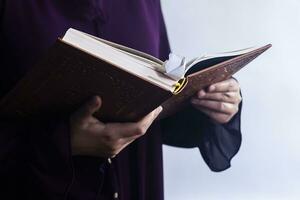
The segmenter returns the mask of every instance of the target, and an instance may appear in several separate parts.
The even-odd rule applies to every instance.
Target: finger
[[[141,136],[144,135],[152,123],[157,117],[162,110],[162,107],[160,106],[136,123],[112,123],[106,124],[106,130],[110,130],[105,132],[110,135],[109,136],[110,140],[115,141],[119,141],[117,142],[121,145],[119,149],[118,147],[118,152],[114,153],[116,154],[119,152],[136,139]]]
[[[144,117],[134,125],[136,125],[134,132],[133,138],[142,136],[143,135],[144,135],[153,122],[158,116],[162,110],[162,107],[160,106],[154,110],[150,113]]]
[[[198,110],[199,110],[205,114],[209,117],[214,121],[218,123],[223,124],[229,122],[232,117],[232,115],[227,114],[214,111],[210,109],[203,107],[199,107]]]
[[[197,92],[197,97],[200,98],[205,96],[206,95],[206,91],[203,89]]]
[[[235,79],[231,78],[214,84],[213,84],[208,88],[208,92],[232,92],[239,91],[239,85],[237,81]]]
[[[163,109],[162,106],[160,106],[158,107],[150,113],[143,118],[138,122],[139,126],[146,128],[146,130],[148,129],[155,119],[156,119]]]
[[[160,106],[140,120],[139,122],[133,123],[111,123],[106,126],[112,133],[110,134],[114,134],[117,138],[128,138],[129,140],[140,137],[141,136],[145,134],[147,130],[155,119],[159,114],[162,110],[162,107]]]
[[[198,92],[197,97],[198,99],[207,100],[219,101],[223,102],[232,103],[240,103],[241,101],[241,97],[239,92],[220,92],[212,93],[208,92],[204,94],[200,92]]]
[[[134,140],[140,137],[146,133],[148,129],[161,112],[162,111],[162,107],[160,106],[153,111],[138,122],[138,127],[136,131],[136,135],[132,136],[133,137],[128,137],[128,141],[132,142],[132,140]]]
[[[87,118],[91,116],[97,111],[99,110],[102,104],[102,101],[100,97],[98,96],[94,96],[96,97],[93,97],[88,101],[75,112],[76,117],[82,120]]]
[[[192,104],[196,106],[200,106],[205,108],[210,109],[214,111],[223,113],[227,114],[231,114],[237,112],[238,109],[236,105],[234,104],[219,101],[207,100],[202,100],[194,98],[191,101]]]

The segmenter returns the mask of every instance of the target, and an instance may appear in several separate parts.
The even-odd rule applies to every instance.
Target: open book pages
[[[234,51],[219,53],[211,54],[207,54],[200,57],[196,57],[188,62],[187,63],[185,57],[171,53],[170,52],[169,58],[164,64],[164,73],[168,76],[174,80],[179,80],[185,77],[185,76],[189,70],[198,64],[202,63],[204,61],[211,60],[219,58],[225,58],[221,60],[227,60],[230,58],[248,53],[259,48],[255,47],[250,47],[252,48],[248,48]]]
[[[206,54],[202,56],[198,57],[195,58],[191,60],[186,64],[185,68],[185,72],[186,72],[196,64],[200,62],[214,58],[220,58],[225,57],[223,58],[229,57],[233,57],[245,54],[260,48],[261,47],[249,47],[244,49],[232,51],[226,52],[216,53]]]
[[[76,30],[74,29],[69,29],[66,33],[62,40],[67,43],[90,54],[107,62],[119,68],[145,80],[164,89],[169,91],[174,92],[175,88],[177,84],[178,80],[174,80],[164,74],[163,62],[149,55],[129,48],[106,41]]]
[[[204,66],[205,67],[209,67],[220,62],[219,60],[225,61],[231,58],[248,53],[258,48],[254,47],[228,52],[211,54],[207,54],[200,57],[195,58],[188,62],[186,62],[186,58],[172,53],[169,55],[169,59],[164,62],[148,54],[102,39],[74,29],[69,29],[66,33],[62,40],[67,43],[76,47],[121,69],[136,76],[145,80],[166,90],[173,92],[182,86],[180,80],[184,78],[188,74],[202,69],[198,66],[205,65],[208,60],[212,65]]]

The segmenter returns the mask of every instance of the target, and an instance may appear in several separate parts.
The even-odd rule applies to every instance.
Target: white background
[[[164,146],[165,195],[166,200],[251,200],[277,200],[285,200],[300,199],[300,105],[300,18],[300,0],[162,0],[162,4],[170,41],[173,52],[192,58],[207,52],[216,52],[232,50],[252,46],[273,43],[273,48],[238,73],[237,77],[240,83],[243,94],[243,103],[242,126],[243,140],[241,149],[232,162],[232,167],[225,172],[215,173],[210,171],[200,156],[198,149],[183,149]]]

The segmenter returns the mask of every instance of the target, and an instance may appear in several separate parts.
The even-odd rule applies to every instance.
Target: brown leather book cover
[[[225,80],[229,78],[234,74],[245,66],[268,49],[273,45],[269,44],[260,48],[238,56],[235,56],[225,61],[219,63],[212,66],[204,67],[204,69],[197,72],[191,74],[186,77],[188,82],[184,88],[179,94],[175,95],[163,103],[162,105],[164,109],[162,113],[161,113],[159,117],[162,118],[169,116],[173,114],[187,106],[191,97],[196,94],[196,92],[212,84]]]
[[[102,106],[99,112],[95,113],[96,117],[105,122],[124,122],[137,121],[160,105],[162,105],[164,109],[159,118],[166,117],[175,113],[185,107],[188,103],[188,99],[195,94],[198,90],[202,89],[211,84],[227,79],[262,53],[271,47],[271,44],[239,56],[235,56],[208,66],[204,66],[204,69],[191,73],[186,77],[187,83],[180,93],[176,95],[125,71],[109,63],[66,43],[61,40],[58,40],[43,59],[31,70],[25,76],[4,98],[0,100],[0,118],[6,118],[30,120],[45,117],[63,115],[68,115],[75,111],[86,101],[96,94],[102,98]]]
[[[174,94],[150,83],[102,60],[69,45],[60,40],[58,40],[43,59],[31,70],[27,74],[16,86],[13,90],[8,93],[0,102],[0,117],[7,118],[19,118],[30,120],[51,115],[55,116],[69,114],[73,112],[92,96],[97,95],[101,96],[102,100],[102,106],[100,111],[94,115],[105,122],[110,121],[117,121],[121,122],[128,121],[136,121],[153,110],[167,99]]]

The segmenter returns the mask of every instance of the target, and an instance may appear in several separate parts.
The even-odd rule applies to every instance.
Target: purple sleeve
[[[54,199],[59,199],[64,198],[76,187],[77,181],[81,181],[83,174],[88,181],[89,189],[94,189],[98,191],[102,181],[102,176],[97,176],[100,167],[104,163],[102,159],[97,158],[79,157],[73,157],[71,152],[70,143],[69,125],[68,120],[58,119],[48,119],[25,123],[14,123],[1,120],[0,125],[0,139],[1,143],[0,158],[0,176],[5,178],[0,180],[1,184],[5,184],[7,188],[5,192],[12,194],[19,186],[23,192],[23,196],[27,195],[29,199],[34,199],[38,198],[51,197]],[[85,173],[80,172],[85,169]],[[82,163],[85,163],[82,169]]]
[[[191,107],[191,106],[173,116],[163,120],[161,122],[163,133],[163,140],[165,144],[174,146],[187,148],[198,147],[205,161],[212,171],[221,171],[230,167],[230,162],[232,158],[239,150],[241,143],[240,118],[241,114],[241,104],[240,106],[240,110],[229,123],[222,125],[216,124],[212,122],[205,115]],[[160,58],[163,60],[167,59],[170,51],[166,30],[162,15],[161,14],[160,34],[161,41],[160,46]]]
[[[21,166],[23,165],[23,158],[22,154],[25,154],[25,150],[24,147],[26,143],[22,142],[25,130],[24,132],[25,126],[21,123],[11,123],[0,119],[0,178],[0,198],[4,197],[8,194],[14,194],[13,190],[16,191],[16,188],[20,188],[21,184],[18,179],[22,180],[22,170]]]
[[[0,0],[0,21],[2,24],[2,19],[3,15],[4,11],[3,13],[4,7],[4,1],[2,0]]]
[[[240,103],[240,108],[238,113],[228,123],[221,125],[213,122],[206,116],[199,111],[190,106],[186,109],[162,121],[163,136],[163,140],[165,144],[173,146],[189,148],[198,147],[204,160],[212,171],[222,171],[230,167],[231,159],[235,156],[239,149],[241,144],[241,132],[240,127],[241,109],[242,105]]]

